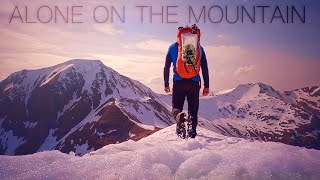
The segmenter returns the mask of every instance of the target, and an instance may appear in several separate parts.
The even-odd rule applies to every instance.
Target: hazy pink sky
[[[253,5],[261,5],[261,1],[244,1],[236,0],[237,4],[223,1],[190,1],[186,4],[181,1],[131,1],[127,0],[109,1],[102,0],[90,1],[84,0],[62,1],[25,0],[27,1],[1,0],[0,15],[0,80],[4,79],[11,73],[24,69],[34,69],[46,67],[72,59],[78,58],[85,59],[100,59],[107,65],[124,75],[140,81],[150,87],[155,91],[162,93],[163,85],[163,69],[165,56],[168,48],[176,39],[176,30],[178,26],[189,24],[185,8],[190,5],[199,10],[202,6],[225,5],[232,7],[239,5],[244,5],[249,7]],[[206,52],[209,66],[211,90],[221,90],[231,88],[241,83],[255,82],[257,81],[269,84],[280,90],[288,90],[313,85],[320,85],[319,70],[320,66],[319,35],[320,29],[319,2],[310,0],[302,1],[297,1],[293,4],[284,4],[281,0],[269,1],[269,5],[279,4],[284,5],[294,5],[298,6],[304,3],[307,9],[307,24],[283,24],[279,23],[269,24],[256,24],[248,23],[231,25],[226,23],[214,24],[207,22],[198,24],[202,31],[201,43]],[[25,16],[24,6],[28,5],[29,20],[34,20],[37,8],[44,4],[51,7],[58,6],[62,9],[74,5],[83,6],[82,24],[51,23],[45,24],[38,23],[30,24],[22,23],[15,18],[10,24],[9,20],[16,4],[20,7],[21,14]],[[139,11],[134,7],[138,5],[152,5],[155,11],[160,11],[160,6],[176,5],[179,16],[173,20],[181,22],[176,24],[160,23],[160,18],[155,18],[152,24],[148,22],[141,25]],[[108,23],[102,24],[94,23],[92,17],[92,9],[98,5],[113,6],[117,8],[126,7],[126,23],[115,20],[114,24]]]

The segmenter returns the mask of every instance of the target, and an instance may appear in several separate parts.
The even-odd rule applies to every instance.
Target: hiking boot
[[[181,112],[177,114],[175,118],[175,119],[177,123],[178,125],[179,123],[179,125],[184,123],[186,119],[185,118],[185,113],[183,112]]]
[[[177,123],[176,130],[176,132],[177,136],[183,139],[187,138],[186,137],[186,135],[185,126],[183,122],[179,127]]]
[[[197,134],[196,132],[189,132],[189,137],[191,138],[195,138]]]
[[[178,136],[178,137],[182,138],[186,138],[186,132],[185,125],[184,123],[186,119],[185,118],[185,113],[181,112],[177,114],[175,118],[176,122],[177,122],[176,129],[176,133]]]

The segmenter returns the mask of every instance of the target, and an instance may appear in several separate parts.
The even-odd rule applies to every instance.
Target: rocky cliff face
[[[121,142],[130,139],[137,140],[173,123],[170,113],[155,93],[141,83],[119,74],[99,61],[83,60],[72,60],[52,67],[36,70],[25,70],[14,73],[0,83],[0,154],[16,155],[33,153],[39,151],[56,149],[66,153],[73,151],[77,154],[81,155],[100,148],[107,144]]]

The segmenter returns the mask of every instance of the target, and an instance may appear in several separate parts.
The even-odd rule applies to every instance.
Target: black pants
[[[192,128],[193,132],[196,132],[196,127],[198,123],[198,119],[199,99],[199,93],[200,87],[199,82],[191,80],[192,79],[181,79],[183,80],[178,80],[173,82],[173,86],[172,103],[173,108],[172,112],[174,116],[177,114],[177,109],[179,112],[183,111],[184,102],[186,97],[187,97],[188,107],[188,113],[191,118],[192,124]]]

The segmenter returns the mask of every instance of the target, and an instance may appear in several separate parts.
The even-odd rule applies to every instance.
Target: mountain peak
[[[250,82],[252,83],[241,84],[237,86],[240,87],[245,87],[250,88],[256,86],[263,89],[273,89],[272,86],[266,84],[261,82]]]
[[[108,69],[112,69],[111,68],[106,66],[103,62],[99,60],[81,59],[72,59],[64,62],[51,67],[47,67],[50,69],[51,68],[57,69],[55,68],[62,67],[71,67],[71,66],[79,69],[86,70],[90,70],[94,67],[99,67]],[[47,69],[46,67],[45,69]]]
[[[224,95],[222,94],[236,96],[239,98],[246,97],[259,96],[263,94],[265,94],[269,96],[272,96],[276,98],[282,98],[281,93],[273,88],[272,86],[259,82],[251,82],[253,83],[241,84],[236,87],[231,89],[218,92],[216,95]]]
[[[63,64],[68,64],[83,65],[104,65],[102,61],[100,60],[83,59],[72,59],[67,61],[66,61],[60,64],[60,65]]]
[[[53,66],[46,67],[38,69],[31,69],[33,70],[24,69],[20,71],[15,72],[9,75],[4,81],[7,79],[17,79],[22,80],[28,74],[32,74],[32,76],[45,75],[49,76],[53,73],[54,74],[60,73],[70,68],[70,67],[74,67],[78,69],[87,71],[92,69],[94,67],[98,67],[105,68],[114,72],[115,72],[112,68],[105,66],[103,62],[99,60],[81,59],[72,59],[67,61],[66,61]]]

